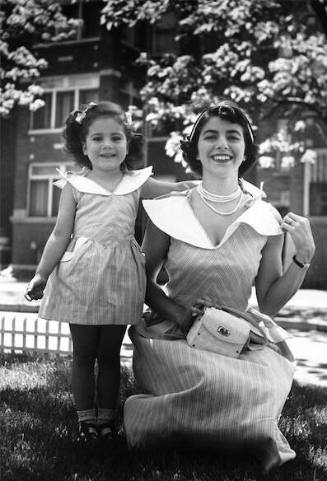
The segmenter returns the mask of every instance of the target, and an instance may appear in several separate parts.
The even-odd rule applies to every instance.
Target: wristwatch
[[[294,255],[292,259],[295,264],[299,267],[302,268],[308,268],[310,265],[310,263],[303,263],[296,258],[296,255]]]

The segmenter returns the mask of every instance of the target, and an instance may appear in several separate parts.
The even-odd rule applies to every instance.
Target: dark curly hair
[[[218,117],[224,120],[241,125],[243,129],[245,145],[245,159],[239,167],[239,178],[256,163],[256,160],[258,148],[255,143],[253,130],[247,115],[234,101],[223,99],[216,105],[206,109],[200,114],[195,123],[190,134],[186,140],[181,141],[181,147],[184,159],[196,174],[202,175],[202,166],[201,162],[198,158],[198,142],[200,134],[204,126],[211,117]]]
[[[90,125],[99,117],[110,117],[123,127],[127,139],[128,149],[127,155],[121,167],[123,171],[124,169],[130,170],[136,167],[142,154],[142,138],[141,134],[135,133],[127,122],[126,115],[120,106],[115,103],[107,101],[102,101],[98,103],[91,102],[70,113],[66,120],[63,135],[65,143],[64,150],[73,156],[78,165],[82,167],[86,167],[92,170],[92,165],[87,155],[83,154],[83,144],[87,136]]]

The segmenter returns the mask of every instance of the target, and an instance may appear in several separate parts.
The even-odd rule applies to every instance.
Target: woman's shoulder
[[[157,197],[153,199],[146,199],[142,201],[143,205],[147,213],[157,213],[159,214],[169,210],[173,207],[178,210],[174,210],[174,217],[180,210],[180,209],[184,210],[188,202],[188,198],[190,194],[193,189],[189,189],[184,191],[173,191]]]
[[[266,193],[264,191],[261,187],[262,186],[258,187],[242,178],[241,180],[240,178],[240,183],[243,191],[251,196],[252,199],[262,199],[267,197]]]
[[[248,209],[241,215],[238,221],[249,225],[250,226],[261,235],[268,236],[273,236],[282,234],[283,232],[280,226],[282,220],[280,215],[276,208],[270,203],[261,198],[250,200],[250,205]]]
[[[178,192],[175,191],[156,198],[151,200],[143,200],[142,203],[144,208],[152,223],[162,231],[171,237],[194,246],[207,249],[212,249],[213,247],[204,232],[203,229],[199,228],[199,224],[194,215],[191,207],[189,203],[189,196],[193,188],[186,191]]]

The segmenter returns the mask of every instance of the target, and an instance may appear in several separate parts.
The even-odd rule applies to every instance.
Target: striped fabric
[[[184,340],[164,340],[157,338],[153,331],[147,334],[145,324],[130,329],[130,335],[134,345],[134,370],[137,381],[145,394],[130,397],[125,403],[124,418],[127,440],[130,447],[145,447],[160,444],[208,449],[250,450],[263,461],[272,453],[276,453],[279,465],[296,456],[278,428],[279,417],[291,387],[294,370],[293,364],[270,348],[245,352],[238,360],[190,348]],[[200,248],[172,237],[165,266],[170,278],[167,288],[168,295],[181,305],[190,306],[200,297],[205,296],[215,303],[246,311],[252,285],[257,274],[261,258],[261,253],[268,237],[258,233],[249,221],[239,225],[222,245],[215,248]],[[183,220],[172,218],[176,224]]]
[[[255,456],[264,457],[266,453],[260,451],[257,447],[273,444],[279,455],[279,464],[294,458],[295,454],[278,428],[278,419],[292,384],[293,368],[291,363],[269,348],[259,351],[250,351],[242,355],[240,359],[231,358],[208,352],[192,349],[182,340],[173,341],[143,338],[135,332],[135,328],[130,328],[130,335],[134,345],[134,354],[133,363],[135,376],[145,394],[133,396],[127,399],[124,410],[124,421],[127,440],[130,447],[145,448],[162,444],[174,447],[185,447],[210,450],[252,451]]]
[[[71,323],[92,325],[113,324],[134,324],[139,320],[142,314],[146,281],[144,267],[145,259],[133,235],[140,193],[140,189],[121,195],[112,195],[106,196],[80,192],[73,188],[77,203],[74,231],[74,236],[65,254],[49,278],[39,312],[39,316],[45,319],[52,319]]]

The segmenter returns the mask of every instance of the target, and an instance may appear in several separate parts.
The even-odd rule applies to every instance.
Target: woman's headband
[[[222,109],[226,108],[229,109],[234,110],[234,107],[226,105],[220,105],[222,106],[212,107],[205,110],[199,115],[192,128],[192,130],[189,136],[188,135],[188,140],[191,141],[199,124],[199,123],[208,112],[213,112],[217,109],[218,115],[218,117]],[[248,132],[251,139],[252,143],[254,143],[254,135],[252,127],[249,120],[246,115],[242,112],[244,118],[246,122]]]

